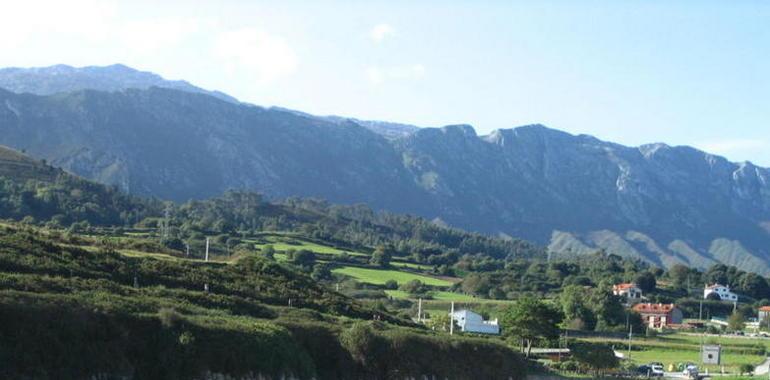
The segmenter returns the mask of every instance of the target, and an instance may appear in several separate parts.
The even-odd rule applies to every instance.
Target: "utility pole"
[[[631,344],[632,340],[633,326],[629,324],[628,346],[628,351],[627,360],[630,360],[631,354]]]
[[[703,299],[700,300],[699,315],[699,321],[701,321],[702,323],[703,318],[702,320],[703,303]]]
[[[209,260],[209,252],[210,240],[207,236],[206,240],[205,257],[205,261],[208,262]]]
[[[418,307],[417,320],[419,324],[421,322],[422,312],[422,298],[419,298],[418,301]]]
[[[454,325],[454,301],[451,302],[450,322],[450,335],[453,335]]]

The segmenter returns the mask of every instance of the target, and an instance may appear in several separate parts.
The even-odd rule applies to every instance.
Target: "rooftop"
[[[620,283],[622,284],[617,284],[613,286],[613,289],[616,290],[626,290],[632,288],[638,288],[638,286],[634,283]]]
[[[674,304],[665,304],[657,303],[659,304],[649,303],[641,303],[633,306],[632,309],[635,311],[642,313],[668,313],[676,307]]]

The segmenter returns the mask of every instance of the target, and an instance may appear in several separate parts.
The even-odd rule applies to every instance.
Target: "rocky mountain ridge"
[[[376,208],[416,214],[466,229],[529,239],[549,246],[554,254],[573,255],[604,249],[612,253],[639,258],[661,266],[680,264],[702,267],[721,262],[766,274],[770,273],[770,170],[747,163],[737,163],[688,147],[673,147],[660,143],[631,148],[585,135],[577,136],[538,125],[499,130],[481,137],[468,125],[413,129],[392,135],[378,133],[354,119],[319,117],[294,111],[227,102],[205,94],[153,87],[109,92],[86,90],[43,96],[0,91],[0,143],[22,150],[80,175],[118,186],[128,192],[177,200],[210,197],[229,189],[253,189],[275,197],[299,196],[324,198],[336,203],[366,203]]]

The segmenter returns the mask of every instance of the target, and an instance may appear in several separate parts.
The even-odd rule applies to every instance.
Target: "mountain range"
[[[77,69],[64,66],[40,69],[0,69],[0,111],[0,142],[84,177],[115,186],[130,193],[180,201],[215,196],[229,189],[252,189],[274,197],[320,197],[336,203],[365,203],[375,208],[418,215],[453,226],[503,236],[522,237],[549,247],[553,255],[577,255],[602,250],[668,267],[679,264],[702,268],[718,262],[770,275],[770,171],[747,162],[737,163],[688,147],[674,147],[663,144],[628,147],[584,135],[573,135],[540,125],[501,129],[480,137],[470,125],[456,125],[439,128],[419,128],[410,125],[335,117],[321,117],[281,108],[266,108],[243,103],[221,93],[202,90],[185,82],[167,81],[158,76],[117,65]]]

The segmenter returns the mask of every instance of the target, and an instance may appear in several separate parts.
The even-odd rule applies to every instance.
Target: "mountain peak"
[[[473,137],[477,137],[476,131],[471,125],[465,124],[456,124],[454,125],[449,125],[439,128],[445,133],[460,133],[465,136]]]
[[[152,87],[160,87],[189,92],[206,94],[231,103],[238,103],[237,99],[217,91],[208,91],[193,85],[185,81],[177,81],[167,80],[155,73],[138,70],[123,64],[118,63],[106,66],[95,66],[75,67],[64,64],[59,64],[47,67],[25,68],[12,68],[0,69],[0,87],[4,88],[17,93],[30,93],[38,95],[50,95],[58,93],[66,93],[81,90],[92,90],[109,92],[120,91],[128,89],[146,89]]]

